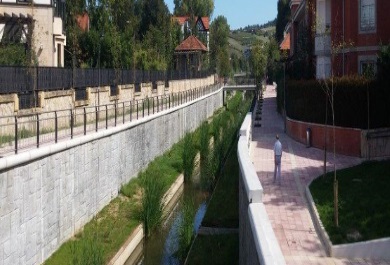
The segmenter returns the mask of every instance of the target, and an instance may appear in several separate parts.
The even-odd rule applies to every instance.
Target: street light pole
[[[286,62],[283,62],[284,72],[284,84],[283,88],[284,92],[283,94],[285,95],[283,97],[284,103],[283,102],[284,107],[284,131],[286,134],[286,72],[285,74],[286,70]]]
[[[98,105],[100,108],[100,73],[101,75],[100,68],[101,68],[100,64],[100,60],[101,46],[101,39],[100,37],[99,44],[98,59]]]

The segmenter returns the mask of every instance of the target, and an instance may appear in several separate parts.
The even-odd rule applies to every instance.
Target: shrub
[[[183,163],[184,178],[185,182],[187,182],[192,179],[191,178],[193,174],[194,168],[195,167],[194,162],[197,152],[194,141],[194,137],[192,133],[187,133],[183,140],[184,142],[184,147],[186,147],[182,149]]]
[[[151,232],[161,223],[162,219],[163,207],[162,200],[165,190],[165,186],[162,180],[159,175],[159,172],[153,169],[148,168],[145,172],[142,173],[140,177],[141,179],[142,192],[141,207],[139,214],[140,219],[144,225],[144,229],[146,237],[150,236]]]
[[[366,79],[362,77],[352,77],[334,78],[334,94],[335,126],[367,129],[369,125],[372,128],[390,127],[390,119],[385,115],[377,115],[390,112],[390,90],[384,85],[376,81]],[[321,83],[317,80],[290,81],[287,83],[286,102],[287,116],[297,120],[316,123],[325,124],[326,108],[326,102],[328,105],[328,124],[332,124],[331,115],[331,108],[328,101],[326,101],[325,87],[324,83]],[[369,101],[370,124],[368,124],[368,94],[370,102]],[[330,80],[327,80],[328,86],[331,86]]]
[[[191,199],[187,199],[182,202],[182,207],[180,215],[179,235],[179,248],[176,254],[180,260],[184,260],[187,254],[189,248],[193,239],[195,230],[194,229],[194,224],[196,211],[194,203]]]

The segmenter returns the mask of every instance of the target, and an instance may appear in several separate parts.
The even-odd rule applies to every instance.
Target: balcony
[[[318,56],[329,56],[331,53],[331,38],[330,34],[325,33],[323,34],[317,34],[315,38],[315,55]]]

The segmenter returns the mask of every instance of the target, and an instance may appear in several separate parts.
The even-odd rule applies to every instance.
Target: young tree
[[[267,45],[261,40],[257,40],[253,45],[250,57],[250,61],[252,73],[254,74],[256,82],[256,85],[261,86],[261,84],[265,77],[266,73],[268,56],[267,49]]]
[[[227,62],[229,64],[228,38],[230,30],[227,20],[224,16],[218,16],[212,23],[210,27],[210,68],[220,70],[226,68],[222,64]],[[224,71],[225,75],[227,73]]]
[[[277,42],[275,38],[270,38],[269,41],[266,46],[267,48],[267,75],[268,79],[267,82],[272,83],[276,78],[277,73],[278,69],[278,65],[277,61],[281,60],[280,59],[280,56],[279,47]]]
[[[352,47],[353,43],[350,41],[346,41],[342,38],[339,37],[340,33],[335,31],[336,41],[331,43],[330,47],[330,72],[329,76],[319,76],[319,81],[322,86],[323,90],[325,94],[325,102],[326,100],[325,109],[325,125],[329,124],[328,123],[328,105],[329,103],[332,122],[332,133],[333,139],[332,143],[333,159],[333,180],[334,202],[334,224],[337,228],[339,225],[338,186],[337,172],[336,161],[336,144],[335,121],[335,101],[334,97],[335,93],[335,76],[334,67],[336,58],[344,49]],[[317,15],[314,9],[311,9],[315,22],[312,28],[312,32],[322,36],[331,35],[330,28],[326,27],[325,18],[321,17]],[[326,156],[327,149],[327,131],[325,131],[324,156],[324,177],[326,173],[327,155]]]

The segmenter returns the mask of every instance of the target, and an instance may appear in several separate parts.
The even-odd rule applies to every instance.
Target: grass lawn
[[[334,227],[333,216],[333,173],[328,173],[325,178],[321,177],[317,179],[310,185],[310,189],[319,214],[322,222],[333,244],[339,244],[370,240],[386,237],[390,237],[390,227],[389,223],[390,217],[390,160],[386,161],[374,162],[366,162],[354,167],[337,171],[337,176],[339,184],[339,227]]]
[[[237,156],[237,143],[235,143],[231,151],[213,194],[208,206],[205,216],[202,222],[202,226],[211,227],[238,228],[238,182],[239,168]]]
[[[203,236],[200,235],[197,237],[195,242],[188,257],[186,265],[197,264],[212,264],[216,265],[219,264],[223,265],[227,264],[232,265],[239,263],[239,239],[238,234],[229,234],[225,235]]]

